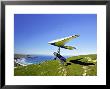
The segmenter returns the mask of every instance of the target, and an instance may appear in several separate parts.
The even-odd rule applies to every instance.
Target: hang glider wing
[[[76,49],[75,47],[69,46],[61,46],[61,48],[63,48],[71,50]]]
[[[47,42],[50,44],[55,46],[62,47],[69,49],[73,49],[75,47],[68,46],[64,46],[66,43],[75,38],[79,37],[79,35],[74,35],[67,37],[55,40],[54,40],[50,42]]]

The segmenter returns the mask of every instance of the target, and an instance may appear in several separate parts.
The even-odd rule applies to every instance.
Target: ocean
[[[23,65],[37,64],[47,61],[52,60],[54,60],[55,56],[51,56],[43,55],[36,55],[38,56],[33,56],[25,58],[21,58],[16,60],[16,63]],[[64,57],[67,58],[67,56]]]
[[[33,56],[25,58],[21,58],[16,60],[17,63],[25,65],[33,64],[37,64],[50,60],[52,60],[56,57],[52,56],[48,56],[40,55],[36,55],[38,56]]]

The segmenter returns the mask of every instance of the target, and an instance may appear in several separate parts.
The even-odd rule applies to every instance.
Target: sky
[[[96,54],[97,52],[97,15],[95,14],[15,14],[14,17],[14,52],[20,54],[27,54],[46,55],[53,55],[53,52],[56,52],[58,49],[58,47],[48,44],[50,41],[73,35],[80,35],[80,36],[72,40],[65,45],[76,47],[76,49],[75,50],[61,49],[61,54],[64,55],[75,55],[92,54]]]

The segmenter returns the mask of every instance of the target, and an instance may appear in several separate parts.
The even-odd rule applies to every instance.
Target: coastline
[[[18,54],[14,54],[14,67],[21,66],[25,66],[33,64],[40,64],[49,60],[53,60],[54,56],[40,55],[30,55]]]

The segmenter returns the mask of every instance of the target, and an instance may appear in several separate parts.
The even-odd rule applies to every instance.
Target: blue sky
[[[64,55],[72,55],[89,54],[93,54],[97,52],[97,15],[95,14],[15,14],[14,17],[14,51],[15,53],[26,54],[35,54],[48,55],[52,55],[53,53],[53,52],[57,51],[58,48],[47,43],[53,40],[58,39],[69,36],[77,34],[81,35],[78,38],[74,39],[65,45],[73,46],[77,48],[78,49],[74,50],[61,49],[61,54]]]

